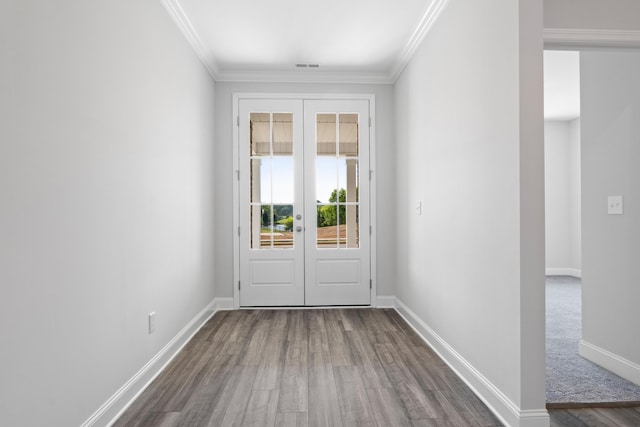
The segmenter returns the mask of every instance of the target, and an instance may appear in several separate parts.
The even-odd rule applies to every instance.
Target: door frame
[[[329,94],[307,93],[233,93],[233,108],[232,121],[233,133],[233,221],[232,225],[233,235],[233,298],[234,309],[240,309],[239,283],[240,279],[240,237],[238,232],[240,225],[239,220],[240,212],[239,163],[239,101],[246,99],[277,99],[307,100],[369,100],[369,116],[370,136],[369,140],[370,188],[370,223],[371,229],[369,258],[370,256],[370,270],[371,284],[370,295],[371,307],[377,307],[377,270],[376,266],[377,226],[376,218],[377,192],[375,168],[377,164],[375,147],[376,141],[375,94]]]

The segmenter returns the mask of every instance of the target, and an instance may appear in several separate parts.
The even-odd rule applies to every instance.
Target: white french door
[[[241,99],[238,104],[239,182],[239,301],[241,306],[365,305],[371,304],[370,277],[370,249],[369,102],[365,100],[291,100]]]

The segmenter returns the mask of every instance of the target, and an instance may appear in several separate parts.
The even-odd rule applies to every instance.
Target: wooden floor
[[[370,426],[497,426],[501,423],[470,390],[413,331],[393,309],[316,309],[312,310],[245,310],[218,312],[194,337],[165,370],[117,421],[116,426],[329,426],[333,427]]]
[[[554,409],[549,411],[551,419],[551,427],[585,427],[600,426],[604,427],[621,426],[640,426],[640,408],[636,407],[631,407],[627,408],[593,408],[571,409]]]

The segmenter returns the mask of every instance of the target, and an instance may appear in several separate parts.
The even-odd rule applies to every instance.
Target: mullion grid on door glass
[[[251,146],[250,153],[251,186],[250,190],[251,194],[250,204],[251,208],[251,249],[270,249],[274,247],[274,219],[273,194],[273,113],[250,113],[250,142]],[[268,135],[268,141],[257,140],[256,134],[260,135],[265,133]],[[268,226],[268,240],[264,242],[262,230]],[[264,126],[266,122],[269,126],[268,132],[260,132],[258,127]],[[263,191],[262,185],[267,183],[263,178],[265,174],[268,178],[268,191]],[[268,213],[266,224],[264,224],[265,213]],[[263,147],[266,141],[268,147]]]
[[[316,150],[316,180],[322,181],[325,172],[318,169],[326,168],[329,173],[333,170],[335,175],[328,187],[322,183],[316,186],[316,194],[318,217],[318,227],[316,242],[318,248],[334,249],[339,248],[357,248],[359,244],[359,231],[357,226],[359,209],[359,202],[357,194],[358,180],[358,115],[353,113],[317,113],[316,118],[316,142],[318,146]],[[331,188],[336,192],[331,194],[335,199],[330,198],[324,201],[324,194],[319,194],[323,191],[328,192]],[[321,161],[319,157],[324,157],[327,161]],[[344,126],[345,132],[341,131]]]

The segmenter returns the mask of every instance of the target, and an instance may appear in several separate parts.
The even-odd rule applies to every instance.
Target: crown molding
[[[391,81],[395,82],[409,62],[420,45],[449,2],[449,0],[433,0],[421,20],[418,26],[412,35],[390,70],[389,76]]]
[[[545,46],[550,47],[556,46],[561,47],[597,47],[632,48],[640,48],[640,31],[630,30],[605,30],[581,29],[546,28],[544,31],[544,40]]]
[[[206,47],[195,28],[186,14],[179,0],[160,0],[163,5],[169,14],[183,34],[210,75],[216,80],[219,73],[219,70],[213,56]]]
[[[373,84],[392,84],[393,82],[386,73],[377,73],[338,71],[319,71],[311,70],[289,71],[237,70],[227,70],[217,73],[216,80],[223,82],[253,82],[276,83],[331,83],[338,84],[342,83]]]

